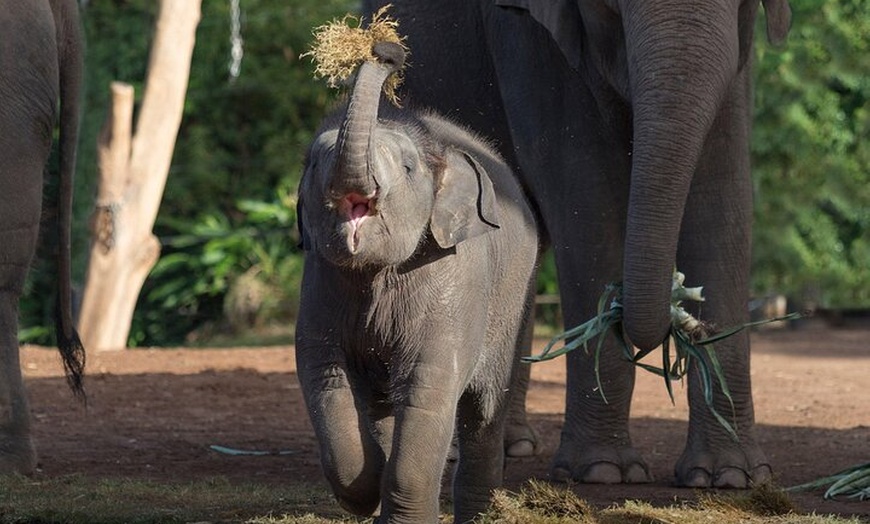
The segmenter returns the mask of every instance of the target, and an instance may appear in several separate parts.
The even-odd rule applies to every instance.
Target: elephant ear
[[[791,22],[791,10],[787,0],[762,0],[765,13],[767,33],[768,40],[773,44],[778,45],[784,43],[790,28]]]
[[[530,0],[496,0],[496,5],[527,11],[531,17],[548,31],[571,67],[578,69],[581,62],[582,36],[581,32],[580,13],[576,0],[552,0],[548,1]]]
[[[446,155],[446,163],[436,190],[434,203],[429,227],[438,245],[443,248],[450,248],[463,241],[481,235],[498,228],[495,192],[491,180],[482,166],[470,155],[462,151],[449,150]]]

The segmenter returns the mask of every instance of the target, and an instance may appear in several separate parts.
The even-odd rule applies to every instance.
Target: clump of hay
[[[768,482],[753,485],[750,491],[727,494],[706,494],[701,496],[699,501],[701,509],[726,511],[730,509],[742,511],[756,515],[770,517],[794,514],[799,511],[785,491]]]
[[[329,23],[315,28],[313,33],[314,39],[311,50],[301,56],[310,56],[315,64],[315,77],[325,78],[330,87],[336,88],[344,84],[356,71],[363,62],[377,60],[372,52],[373,45],[378,42],[390,42],[398,44],[407,52],[403,37],[398,34],[398,23],[385,14],[392,5],[386,5],[375,13],[367,28],[362,28],[364,19],[347,14],[341,20],[336,19]],[[391,74],[384,84],[384,92],[391,102],[398,106],[396,91],[402,80],[402,71]]]
[[[535,480],[530,480],[521,489],[519,493],[512,493],[500,488],[494,492],[489,510],[477,520],[482,524],[523,524],[531,522],[546,524],[592,524],[598,521],[595,510],[587,503],[570,490]]]

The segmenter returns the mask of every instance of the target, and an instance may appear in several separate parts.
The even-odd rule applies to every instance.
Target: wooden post
[[[132,86],[116,82],[111,85],[111,104],[106,122],[98,140],[99,184],[95,209],[92,218],[92,243],[78,326],[84,346],[90,350],[122,349],[126,347],[134,308],[145,279],[159,258],[160,244],[152,232],[167,178],[184,105],[196,30],[200,17],[201,0],[161,0],[143,98],[134,135],[132,135],[134,95]]]

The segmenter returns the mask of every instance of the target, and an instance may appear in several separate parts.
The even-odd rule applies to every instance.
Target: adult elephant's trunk
[[[350,193],[356,193],[368,197],[374,194],[379,184],[371,167],[370,157],[372,153],[371,142],[377,121],[381,90],[385,81],[390,75],[401,67],[404,61],[404,50],[396,43],[381,42],[374,45],[372,51],[378,61],[365,61],[359,71],[353,88],[344,121],[342,123],[337,140],[337,156],[333,179],[329,189],[336,198],[341,198]]]
[[[663,0],[655,2],[634,2],[622,1],[634,118],[634,134],[630,196],[624,262],[624,296],[626,333],[634,344],[643,349],[655,348],[665,338],[669,323],[669,297],[682,216],[691,181],[707,135],[715,118],[724,94],[738,67],[737,2],[706,2],[704,8],[678,0]]]

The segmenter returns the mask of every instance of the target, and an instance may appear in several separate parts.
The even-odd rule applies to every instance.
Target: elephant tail
[[[62,359],[68,383],[75,396],[86,402],[83,380],[85,363],[85,350],[74,326],[71,281],[71,238],[73,183],[75,170],[80,117],[80,101],[83,71],[83,43],[77,4],[73,1],[63,1],[55,13],[58,51],[60,90],[59,155],[60,177],[58,199],[58,216],[57,223],[59,244],[57,263],[58,295],[55,320],[57,343]]]

